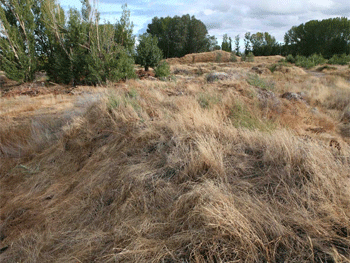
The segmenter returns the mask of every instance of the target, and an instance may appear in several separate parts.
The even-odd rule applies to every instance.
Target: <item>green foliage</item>
[[[334,70],[338,68],[330,66],[327,65],[323,65],[325,66],[322,66],[316,69],[317,71],[321,72],[326,69],[330,70]]]
[[[249,75],[247,80],[248,84],[252,85],[253,86],[258,87],[264,90],[272,91],[275,90],[275,85],[273,82],[269,82],[261,78],[256,74],[252,74],[250,75]]]
[[[109,94],[107,103],[107,107],[109,110],[121,108],[119,107],[128,107],[129,104],[133,109],[139,113],[141,109],[141,107],[138,101],[138,94],[136,90],[135,89],[131,89],[130,91],[122,95],[112,94],[114,93]]]
[[[207,36],[207,29],[203,22],[197,20],[194,16],[190,17],[189,15],[183,15],[182,17],[176,16],[172,18],[170,17],[162,18],[154,17],[151,24],[148,25],[147,33],[150,33],[158,38],[158,46],[162,51],[165,57],[166,58],[185,56],[186,54],[203,52],[215,47],[217,43],[215,37]]]
[[[157,67],[155,69],[155,76],[158,77],[168,77],[170,74],[170,65],[166,62],[163,62],[159,63]]]
[[[241,56],[241,61],[252,62],[254,62],[254,54],[251,52],[250,52],[247,54],[243,53]]]
[[[240,53],[240,37],[241,36],[237,35],[235,37],[235,52],[239,57]]]
[[[290,54],[286,57],[286,61],[293,64],[295,63],[295,59],[292,54]]]
[[[232,42],[231,38],[229,38],[227,34],[224,34],[223,37],[223,41],[221,47],[222,50],[224,51],[231,52],[232,50]]]
[[[295,61],[295,65],[298,66],[303,67],[307,69],[314,67],[318,65],[326,63],[326,60],[319,54],[314,54],[308,58],[304,56],[296,56]]]
[[[249,52],[247,56],[246,57],[246,61],[249,62],[254,62],[254,56],[253,52]]]
[[[248,32],[246,33],[245,34],[244,42],[245,50],[244,52],[246,56],[250,51],[251,53],[251,34],[252,33]],[[244,59],[243,61],[245,61]]]
[[[316,20],[312,20],[304,24],[300,24],[299,26],[293,26],[284,36],[286,52],[296,55],[297,54],[305,56],[309,56],[315,53],[319,53],[326,58],[329,58],[336,54],[350,53],[350,20],[345,17],[331,18],[320,21]]]
[[[214,96],[206,93],[200,93],[199,95],[198,102],[201,107],[205,109],[209,109],[210,108],[214,105],[219,103],[221,100],[221,98],[219,96],[215,95]]]
[[[142,34],[144,35],[140,35],[139,40],[139,45],[137,46],[136,53],[137,53],[136,58],[136,62],[142,66],[144,66],[146,71],[148,71],[149,67],[153,67],[152,68],[156,67],[162,58],[163,57],[162,52],[158,46],[157,47],[158,41],[157,37],[147,33]]]
[[[0,34],[0,43],[1,69],[7,72],[8,76],[13,79],[27,81],[33,79],[35,71],[45,70],[52,81],[60,83],[69,83],[74,84],[79,83],[94,84],[103,83],[109,80],[114,81],[135,76],[133,68],[133,61],[130,51],[133,47],[116,43],[116,29],[112,24],[99,25],[99,13],[90,4],[89,0],[82,0],[82,7],[80,11],[72,8],[66,13],[55,0],[35,0],[12,1],[2,1],[0,5],[0,21],[4,21]],[[120,24],[124,26],[128,38],[132,39],[132,30],[128,18],[129,14],[124,6],[124,12]]]
[[[273,73],[276,69],[278,65],[279,64],[272,64],[269,68],[269,70]]]
[[[1,59],[0,70],[4,70],[9,78],[19,81],[28,81],[34,79],[34,73],[38,67],[38,60],[36,57],[37,42],[35,38],[35,30],[38,24],[39,14],[35,11],[39,7],[40,1],[25,0],[21,1],[10,0],[8,1],[0,1],[0,55]]]
[[[350,61],[350,55],[343,54],[341,55],[336,55],[338,54],[334,55],[333,54],[332,58],[328,60],[329,65],[330,64],[347,65]]]
[[[237,62],[236,52],[234,50],[232,53],[231,51],[230,60],[232,62]]]
[[[256,116],[251,112],[245,103],[241,101],[236,101],[236,102],[231,109],[229,116],[229,117],[232,121],[234,126],[238,128],[242,127],[251,130],[255,130],[257,129],[263,131],[269,131],[274,130],[276,126],[273,122],[268,120],[264,122],[262,121]]]
[[[122,5],[123,12],[121,18],[119,19],[115,25],[115,41],[125,48],[126,50],[129,54],[133,54],[134,52],[135,41],[135,37],[133,34],[133,24],[130,20],[130,12],[127,8],[127,4]]]
[[[279,46],[275,38],[276,37],[271,36],[268,32],[258,32],[256,33],[251,35],[249,40],[250,40],[252,47],[252,51],[255,55],[260,56],[266,56],[275,55],[279,53]]]
[[[214,36],[207,36],[208,41],[207,46],[207,50],[209,51],[220,50],[220,46],[218,44],[217,38]],[[219,49],[216,48],[219,47]]]
[[[216,58],[215,59],[217,63],[223,62],[222,61],[222,53],[218,52],[216,52]]]

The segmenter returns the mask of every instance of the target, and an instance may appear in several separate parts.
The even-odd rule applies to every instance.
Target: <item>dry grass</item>
[[[24,104],[12,99],[1,101],[2,118],[8,117],[12,121],[1,127],[0,136],[1,155],[0,184],[1,234],[0,249],[9,246],[0,256],[0,262],[349,262],[350,258],[350,145],[336,128],[340,121],[335,116],[345,110],[341,107],[332,107],[332,98],[326,88],[344,94],[349,88],[343,80],[331,79],[322,87],[324,94],[314,98],[320,83],[308,75],[292,75],[288,72],[258,76],[265,81],[274,81],[275,91],[270,91],[248,83],[250,68],[230,68],[228,64],[219,69],[223,72],[238,73],[234,79],[206,84],[205,75],[196,74],[191,65],[174,65],[179,69],[188,70],[190,74],[179,72],[193,79],[179,78],[176,82],[130,81],[118,87],[107,87],[103,93],[91,93],[91,97],[75,96],[58,98],[50,104],[58,110],[47,108],[45,103],[35,104],[33,98]],[[307,103],[290,101],[278,97],[288,85],[294,86],[296,91],[307,92]],[[26,105],[36,105],[25,119]],[[27,154],[19,155],[17,146],[27,149]],[[322,133],[307,130],[311,127],[322,127]],[[200,67],[209,72],[212,65],[203,63]],[[311,110],[316,102],[319,111],[316,115]]]

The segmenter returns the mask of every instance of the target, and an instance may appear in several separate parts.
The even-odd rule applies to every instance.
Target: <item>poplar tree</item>
[[[35,17],[37,13],[33,11],[40,1],[30,0],[0,0],[0,52],[1,62],[0,69],[6,72],[9,78],[19,81],[25,81],[32,80],[38,65],[38,62],[36,58],[36,41],[35,37],[36,19]]]
[[[240,38],[239,34],[235,36],[235,51],[236,55],[240,55]]]
[[[124,4],[122,7],[123,12],[121,18],[116,22],[115,27],[115,42],[119,43],[122,46],[131,54],[135,53],[134,52],[135,41],[135,37],[133,34],[133,29],[134,25],[133,24],[130,20],[130,10],[127,9],[127,4]]]

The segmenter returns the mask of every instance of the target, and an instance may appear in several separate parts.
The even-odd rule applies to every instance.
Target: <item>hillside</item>
[[[77,87],[73,89],[56,85],[44,87],[36,83],[3,87],[0,102],[0,262],[350,262],[350,97],[349,67],[341,66],[320,72],[315,69],[308,71],[286,64],[276,64],[281,57],[261,57],[250,63],[244,62],[188,61],[184,58],[170,64],[173,76],[166,81],[156,80],[152,77],[99,87]]]

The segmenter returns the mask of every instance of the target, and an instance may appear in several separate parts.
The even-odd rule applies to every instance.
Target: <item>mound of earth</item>
[[[31,97],[36,96],[50,94],[58,95],[59,94],[70,94],[74,88],[72,87],[67,87],[60,85],[56,85],[44,86],[39,83],[25,83],[21,85],[13,85],[4,87],[1,91],[0,96],[1,97],[12,97],[24,95],[31,96]]]
[[[219,50],[217,51],[198,53],[196,53],[188,54],[183,57],[179,58],[170,58],[165,61],[169,63],[170,64],[183,64],[192,63],[219,62],[230,62],[231,60],[231,53],[229,52]]]
[[[302,75],[306,75],[307,73],[301,68],[295,66],[291,66],[277,65],[275,71],[280,72],[285,74]]]
[[[172,65],[177,64],[199,63],[216,62],[232,62],[232,54],[233,53],[220,50],[216,50],[218,51],[205,52],[201,53],[196,53],[188,54],[180,58],[170,58],[166,59],[166,62]],[[275,56],[258,56],[254,57],[254,62],[259,63],[276,63],[285,57],[277,55]],[[236,57],[239,59],[236,61],[240,61],[239,57]]]

